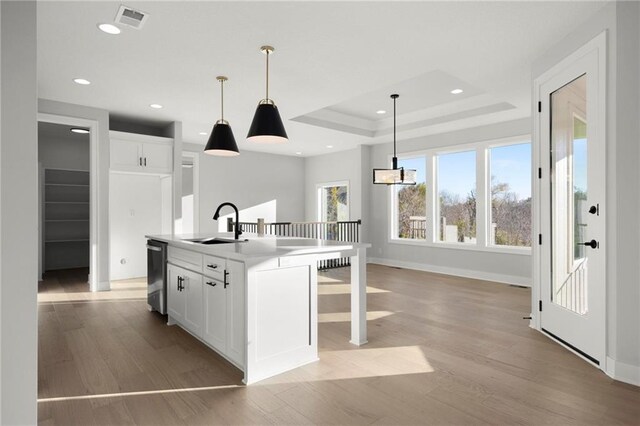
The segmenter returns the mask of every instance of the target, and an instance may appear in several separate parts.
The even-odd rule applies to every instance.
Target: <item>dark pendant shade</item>
[[[257,108],[247,136],[247,141],[259,143],[273,144],[274,143],[283,143],[289,140],[276,105],[272,103],[260,103]]]
[[[204,151],[206,154],[222,156],[235,156],[239,155],[239,150],[234,137],[231,127],[226,123],[216,123],[214,126]]]

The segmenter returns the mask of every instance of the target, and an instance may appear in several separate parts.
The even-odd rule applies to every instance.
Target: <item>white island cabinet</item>
[[[169,325],[177,324],[224,357],[244,372],[244,383],[250,384],[317,360],[317,260],[351,256],[352,260],[351,311],[352,324],[351,342],[358,345],[366,343],[366,285],[365,252],[368,245],[363,244],[283,237],[249,237],[249,241],[225,244],[205,245],[187,241],[198,236],[146,236],[168,243],[168,282],[167,300]]]

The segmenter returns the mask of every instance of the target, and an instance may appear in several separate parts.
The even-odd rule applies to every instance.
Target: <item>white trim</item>
[[[615,380],[637,386],[640,386],[640,366],[623,363],[608,356],[606,358],[606,366],[605,373]]]
[[[90,258],[89,277],[90,291],[94,292],[99,291],[106,291],[110,290],[110,282],[99,282],[100,273],[99,268],[100,263],[99,260],[103,255],[109,256],[100,252],[100,239],[110,237],[100,235],[99,228],[100,219],[102,214],[108,214],[108,212],[101,212],[104,208],[100,205],[99,196],[101,189],[99,185],[99,152],[98,147],[100,143],[106,143],[109,141],[99,141],[99,124],[98,120],[78,118],[74,117],[38,112],[38,121],[71,126],[85,127],[90,129],[90,165],[89,169],[90,179]]]
[[[200,226],[200,182],[199,177],[200,157],[200,153],[190,151],[186,151],[182,150],[182,157],[187,157],[193,159],[193,165],[192,169],[193,175],[193,192],[194,198],[193,207],[194,211],[193,226],[194,235],[195,234],[199,233]]]
[[[477,244],[448,242],[437,242],[431,243],[426,240],[414,239],[390,239],[387,241],[389,244],[410,245],[434,248],[458,250],[463,250],[509,254],[530,256],[532,252],[531,247],[501,246],[489,246],[483,247]]]
[[[387,266],[396,267],[448,275],[506,284],[531,287],[531,282],[530,278],[526,277],[492,273],[488,272],[446,267],[421,263],[401,261],[392,259],[369,257],[366,262]]]

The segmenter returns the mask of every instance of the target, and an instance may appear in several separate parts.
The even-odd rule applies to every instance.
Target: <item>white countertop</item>
[[[241,240],[247,239],[248,241],[235,243],[206,245],[184,240],[210,238],[211,234],[186,234],[182,235],[146,235],[145,238],[166,242],[171,246],[236,260],[243,260],[249,258],[264,257],[268,258],[333,252],[371,247],[369,244],[291,237],[280,237],[268,235],[260,237],[255,234],[244,234],[240,235]],[[233,233],[220,233],[215,237],[227,239],[233,239]]]

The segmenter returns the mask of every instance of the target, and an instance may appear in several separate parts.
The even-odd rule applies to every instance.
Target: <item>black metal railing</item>
[[[360,232],[361,220],[354,221],[324,222],[277,222],[264,224],[264,231],[265,235],[273,235],[277,236],[309,238],[325,240],[349,242],[360,242]],[[350,266],[350,257],[343,258],[324,260],[318,262],[318,269],[323,270],[341,267]],[[243,232],[252,233],[258,233],[258,223],[254,222],[239,222]],[[227,227],[227,232],[233,232],[234,228],[234,223],[232,218],[228,218]]]

